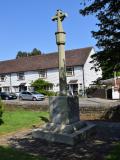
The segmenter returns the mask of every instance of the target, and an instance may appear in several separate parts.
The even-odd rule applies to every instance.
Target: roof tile
[[[11,60],[3,61],[0,62],[0,74],[5,73],[12,73],[24,71],[30,71],[42,69],[55,68],[59,67],[58,66],[58,53],[56,52],[57,53],[44,54],[36,56],[24,57],[16,59]],[[88,48],[84,48],[71,50],[66,51],[66,66],[73,66],[84,65],[84,62],[85,64],[87,58],[89,55],[92,48],[93,47],[86,47]]]

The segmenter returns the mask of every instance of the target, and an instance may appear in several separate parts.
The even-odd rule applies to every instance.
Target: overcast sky
[[[79,14],[79,10],[82,6],[80,4],[80,0],[0,0],[0,60],[4,60],[11,59],[15,58],[18,51],[30,51],[34,48],[38,48],[44,53],[48,53],[52,52],[57,51],[57,48],[55,40],[56,22],[51,21],[51,17],[55,15],[57,9],[60,9],[68,13],[68,17],[64,20],[63,25],[65,32],[67,33],[66,50],[73,49],[82,48],[90,46],[95,46],[96,42],[92,37],[91,30],[96,30],[96,20],[94,16],[83,17]]]

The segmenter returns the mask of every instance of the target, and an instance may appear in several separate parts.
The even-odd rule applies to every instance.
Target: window
[[[2,74],[4,75],[0,75],[0,81],[3,82],[5,81],[6,77],[6,75]]]
[[[74,74],[74,68],[72,67],[67,67],[66,70],[66,75],[69,76],[73,76]]]
[[[19,87],[18,86],[14,86],[14,90],[15,92],[19,92]]]
[[[10,90],[10,88],[8,87],[3,87],[3,92],[9,92]]]
[[[18,80],[24,80],[25,79],[24,72],[21,72],[17,74],[18,78]]]
[[[47,71],[45,69],[41,69],[40,71],[39,69],[39,77],[42,78],[46,78],[47,76]]]
[[[45,87],[45,90],[50,91],[54,90],[53,89],[53,85],[52,84],[50,85]]]

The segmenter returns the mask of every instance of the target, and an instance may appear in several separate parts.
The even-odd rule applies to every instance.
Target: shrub
[[[56,93],[52,91],[42,90],[38,90],[36,91],[47,96],[56,96],[57,94]]]
[[[50,90],[48,89],[53,87],[53,84],[49,82],[42,79],[38,79],[32,83],[31,86],[34,87],[35,91],[39,92],[39,93],[49,96],[55,96],[56,94],[56,93],[52,91],[48,91]]]
[[[2,118],[4,105],[0,99],[0,126],[3,122]]]

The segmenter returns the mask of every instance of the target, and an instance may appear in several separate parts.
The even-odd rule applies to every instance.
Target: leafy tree
[[[32,56],[41,55],[41,51],[35,48],[30,52],[22,51],[24,52],[20,51],[18,52],[16,56],[16,59],[22,57]]]
[[[103,79],[105,79],[113,77],[114,68],[117,72],[118,71],[120,70],[120,65],[118,65],[120,62],[120,0],[84,0],[85,3],[86,1],[84,8],[80,10],[80,13],[84,16],[92,14],[95,14],[99,22],[97,25],[99,29],[97,30],[99,31],[92,31],[92,33],[93,37],[97,40],[97,44],[96,45],[99,49],[99,51],[92,56],[92,59],[94,59],[90,62],[94,62],[94,67],[96,70],[100,70],[98,69],[101,68],[103,72]],[[83,0],[80,1],[83,2]]]
[[[45,95],[51,96],[56,94],[55,93],[51,91],[49,91],[49,88],[53,87],[53,84],[49,82],[42,79],[38,79],[34,81],[31,85],[33,88],[34,86],[35,91],[36,91]]]
[[[28,55],[28,53],[26,52],[18,51],[17,56],[16,54],[16,59],[22,57],[27,57]]]
[[[28,55],[30,56],[41,55],[41,51],[35,48],[34,48],[30,54]]]

